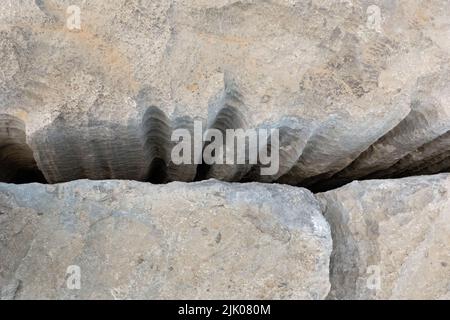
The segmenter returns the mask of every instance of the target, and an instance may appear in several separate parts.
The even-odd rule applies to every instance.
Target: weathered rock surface
[[[311,0],[147,0],[88,1],[82,0],[12,0],[0,6],[0,182],[63,182],[81,179],[117,179],[155,182],[207,180],[278,182],[324,191],[358,179],[388,178],[439,173],[450,169],[450,1],[446,0]],[[156,185],[125,181],[80,181],[58,185],[0,185],[0,298],[302,298],[315,299],[450,298],[450,258],[449,175],[440,175],[399,180],[360,181],[318,196],[323,207],[309,191],[281,185],[205,183]],[[280,164],[278,172],[270,176],[259,175],[260,165],[175,165],[171,156],[171,135],[176,128],[194,132],[194,121],[201,121],[203,129],[278,128],[280,133]],[[82,289],[67,289],[65,272],[71,264],[82,268]],[[329,289],[328,268],[332,234],[334,240]],[[331,225],[331,232],[320,210]]]
[[[329,227],[321,213],[319,203],[308,190],[288,186],[255,184],[229,184],[212,180],[193,184],[175,183],[159,185],[122,181],[101,181],[95,182],[82,180],[58,185],[16,185],[0,184],[0,292],[3,299],[55,298],[76,299],[211,299],[324,299],[329,291],[329,260],[332,246]],[[71,274],[65,274],[69,266],[80,267],[81,290],[72,290],[67,287]]]
[[[279,128],[282,135],[280,172],[263,181],[279,180],[284,183],[310,185],[323,182],[361,157],[342,178],[364,175],[386,169],[426,143],[430,143],[446,130],[445,126],[437,126],[432,119],[448,114],[447,83],[450,52],[449,2],[445,0],[427,1],[377,1],[223,0],[81,1],[26,0],[11,1],[0,9],[0,114],[23,121],[26,128],[26,139],[40,170],[50,183],[82,178],[181,181],[192,181],[197,173],[196,165],[176,166],[170,160],[170,135],[174,128],[192,129],[194,120],[202,120],[205,128]],[[230,181],[245,179],[252,167],[214,166],[202,175]],[[71,4],[80,7],[81,28],[71,27],[74,11],[66,11]],[[416,106],[426,108],[425,113],[416,110]]]
[[[450,175],[443,174],[432,176],[413,177],[397,180],[377,180],[352,183],[342,188],[317,195],[322,203],[324,214],[331,227],[333,242],[333,251],[330,264],[331,299],[450,299]]]
[[[337,175],[338,178],[345,178],[348,182],[358,178],[371,177],[388,177],[400,172],[400,168],[405,168],[419,164],[422,160],[429,161],[428,157],[448,150],[448,134],[450,130],[450,69],[446,69],[428,77],[420,78],[417,85],[417,89],[412,96],[411,112],[401,123],[375,143],[355,160],[351,165]]]
[[[54,185],[29,184],[25,185],[0,184],[0,295],[2,299],[42,298],[47,299],[242,299],[270,299],[450,299],[450,174],[392,180],[375,180],[352,183],[344,187],[315,196],[305,189],[271,184],[231,184],[212,180],[196,183],[175,183],[160,185],[127,181],[79,181]],[[67,271],[74,267],[80,268],[80,290],[67,287],[72,275]]]

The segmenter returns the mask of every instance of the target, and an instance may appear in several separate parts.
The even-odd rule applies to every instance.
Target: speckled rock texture
[[[352,183],[342,188],[317,195],[322,203],[324,214],[331,227],[333,242],[330,273],[331,289],[329,298],[336,299],[450,299],[450,174],[414,177],[397,180],[377,180]]]
[[[332,245],[329,227],[321,213],[319,203],[309,191],[295,187],[258,184],[229,184],[212,180],[194,184],[176,183],[158,186],[146,183],[110,181],[93,182],[82,180],[65,184],[49,186],[34,184],[18,186],[0,184],[0,285],[1,299],[18,299],[324,299],[330,288],[328,273]],[[71,266],[79,266],[80,288],[73,290],[69,283]]]

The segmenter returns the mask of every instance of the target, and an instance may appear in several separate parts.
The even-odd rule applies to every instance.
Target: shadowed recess
[[[32,139],[32,143],[36,156],[36,161],[49,182],[53,183],[64,182],[80,179],[100,180],[105,179],[120,179],[144,181],[148,171],[143,151],[141,138],[135,125],[125,126],[104,121],[91,120],[86,123],[77,125],[61,116],[52,123],[35,134]]]
[[[154,106],[150,106],[145,113],[143,119],[142,124],[143,136],[145,140],[144,149],[145,154],[150,164],[149,173],[146,181],[153,183],[164,183],[169,181],[167,166],[170,159],[170,142],[171,128],[169,120],[162,110]]]
[[[29,147],[26,142],[26,138],[25,125],[23,121],[13,116],[7,115],[0,115],[0,182],[17,183],[25,183],[34,182],[47,183],[42,173],[38,168],[34,158],[32,150]]]

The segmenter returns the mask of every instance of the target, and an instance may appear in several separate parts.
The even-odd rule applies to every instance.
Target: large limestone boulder
[[[440,84],[435,90],[433,78],[442,78],[450,59],[450,28],[448,24],[449,1],[380,1],[282,0],[260,1],[212,0],[182,1],[163,0],[141,1],[23,0],[11,1],[0,9],[0,113],[23,121],[29,146],[42,173],[49,182],[62,182],[80,178],[149,180],[172,181],[192,181],[197,174],[196,165],[176,166],[170,160],[170,136],[173,129],[184,128],[192,131],[194,120],[202,121],[205,128],[279,128],[281,133],[280,170],[272,176],[253,175],[253,167],[214,166],[202,172],[202,178],[212,177],[236,182],[251,174],[252,179],[309,185],[323,180],[344,169],[362,153],[386,134],[386,148],[398,148],[384,161],[378,152],[366,154],[355,168],[358,175],[383,169],[440,135],[446,128],[416,119],[416,106],[426,108],[426,120],[446,114],[443,110],[431,111],[424,99],[412,105],[417,87],[424,87],[424,98],[428,93],[439,94]],[[438,96],[437,108],[446,108],[444,97]],[[395,143],[397,134],[401,135],[400,145]],[[370,168],[371,159],[377,160],[374,168]],[[79,12],[80,26],[74,16]],[[343,179],[353,175],[346,172]],[[408,126],[419,126],[418,131]]]
[[[319,203],[308,190],[286,186],[254,184],[230,184],[212,181],[191,184],[177,183],[157,185],[123,181],[108,181],[94,182],[82,180],[60,185],[0,185],[0,286],[1,298],[8,299],[82,299],[276,299],[324,299],[329,291],[329,260],[332,246],[329,227],[321,213]],[[80,278],[80,289],[75,289]]]
[[[342,188],[318,195],[326,218],[330,225],[333,239],[333,249],[330,273],[331,289],[329,298],[336,299],[450,299],[450,174],[416,177],[397,180],[381,180],[354,182]]]

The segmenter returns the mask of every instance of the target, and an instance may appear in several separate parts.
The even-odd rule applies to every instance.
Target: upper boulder
[[[25,123],[28,141],[41,171],[49,182],[69,181],[75,178],[148,180],[154,166],[166,168],[164,180],[192,181],[196,174],[196,165],[175,167],[170,160],[171,131],[180,127],[191,130],[195,120],[203,121],[204,128],[280,128],[280,169],[274,176],[253,179],[268,181],[278,180],[290,184],[310,184],[328,177],[343,169],[411,113],[412,96],[419,79],[443,71],[441,67],[449,64],[450,43],[448,17],[450,3],[446,1],[378,1],[371,5],[364,1],[339,1],[321,0],[309,1],[283,0],[261,1],[246,0],[182,1],[158,0],[143,4],[139,1],[35,1],[27,0],[0,7],[0,65],[0,114],[17,117]],[[226,166],[219,169],[213,167],[205,176],[231,181],[242,180],[251,170],[251,166],[238,170]],[[418,137],[417,144],[426,143],[439,133]]]

